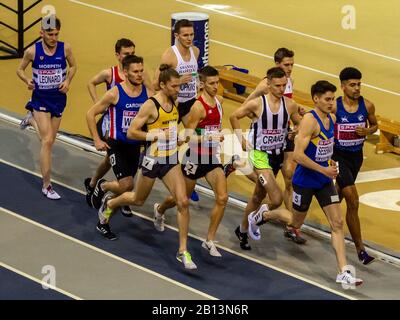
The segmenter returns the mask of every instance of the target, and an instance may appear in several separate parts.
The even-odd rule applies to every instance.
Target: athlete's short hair
[[[357,69],[353,67],[345,67],[340,73],[339,77],[341,82],[352,79],[355,79],[360,80],[362,77],[362,73]]]
[[[174,33],[178,33],[179,34],[181,28],[186,27],[193,27],[193,22],[192,22],[187,19],[183,19],[176,22],[173,29],[174,29]]]
[[[283,47],[278,49],[277,50],[274,54],[274,60],[276,63],[280,63],[285,57],[289,57],[290,58],[294,57],[294,51],[290,50],[286,48]]]
[[[122,48],[123,47],[127,48],[131,47],[135,47],[135,46],[134,42],[129,39],[123,38],[122,38],[118,40],[117,41],[115,44],[115,51],[116,53],[120,53]]]
[[[211,66],[204,66],[199,72],[199,77],[201,81],[205,82],[207,77],[209,77],[218,76],[219,74],[218,70]]]
[[[279,78],[286,77],[286,74],[282,68],[278,67],[275,67],[268,69],[267,74],[266,76],[268,80],[272,80],[274,78]]]
[[[129,55],[125,57],[124,57],[122,61],[122,65],[123,69],[127,70],[131,64],[135,64],[133,63],[139,64],[143,64],[143,58],[135,55]]]
[[[337,89],[336,86],[329,82],[325,80],[320,80],[313,84],[311,88],[311,96],[314,97],[315,95],[320,96],[330,91],[331,92],[336,92]]]

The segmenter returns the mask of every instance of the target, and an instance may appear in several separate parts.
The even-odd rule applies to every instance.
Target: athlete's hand
[[[30,90],[34,90],[35,86],[33,79],[29,79],[27,82],[28,88]]]
[[[301,117],[303,117],[306,112],[305,108],[301,106],[298,107],[298,112]]]
[[[102,140],[98,140],[94,142],[96,150],[101,151],[108,151],[106,150],[111,148],[110,147],[107,143]]]
[[[193,76],[192,75],[191,73],[189,73],[181,75],[180,79],[180,83],[183,84],[187,83],[191,81]]]
[[[68,92],[69,88],[69,81],[65,80],[67,81],[62,82],[59,87],[59,91],[65,94]]]
[[[215,134],[211,134],[204,136],[204,140],[207,141],[212,142],[210,141],[215,141],[220,142],[224,141],[224,136],[220,133],[213,133]]]
[[[355,130],[357,135],[361,136],[362,137],[366,136],[368,133],[368,129],[364,127],[360,126],[358,126]]]
[[[247,151],[250,150],[248,143],[248,141],[244,138],[243,137],[242,144],[242,149],[243,151]]]
[[[298,133],[298,127],[294,127],[291,131],[288,132],[288,139],[292,141],[296,138],[295,137]]]
[[[178,138],[178,143],[177,141],[178,146],[180,146],[184,144],[189,142],[190,140],[190,136],[179,135]]]
[[[334,179],[337,177],[338,173],[338,168],[335,162],[333,161],[331,161],[331,165],[327,167],[324,167],[323,172],[323,174],[329,178]]]

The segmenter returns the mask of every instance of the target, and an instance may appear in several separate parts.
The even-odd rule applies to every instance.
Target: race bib
[[[208,139],[214,136],[219,135],[220,130],[220,126],[214,125],[206,125],[204,129],[204,146],[208,148],[210,147],[214,148],[218,147],[220,142],[216,140],[211,140],[211,141]]]
[[[337,124],[336,137],[340,146],[346,147],[351,146],[356,146],[360,145],[364,142],[365,138],[366,137],[361,137],[355,132],[356,128],[361,127],[365,127],[365,123],[347,123],[345,124]]]
[[[179,93],[178,94],[178,99],[187,100],[189,100],[195,97],[196,97],[197,90],[196,83],[196,78],[192,77],[192,80],[187,83],[183,84],[181,84]]]
[[[149,170],[152,170],[155,163],[155,159],[145,156],[144,156],[142,164],[142,168],[143,167]]]
[[[62,69],[52,69],[48,70],[38,70],[38,83],[39,89],[52,89],[59,88],[59,87],[63,81],[63,78],[62,73],[63,73]]]
[[[123,112],[122,123],[122,131],[126,133],[131,123],[132,119],[136,116],[137,112],[137,111],[124,110]]]
[[[292,195],[293,201],[293,203],[300,207],[301,205],[301,195],[296,193],[297,192],[293,191],[293,197]]]
[[[184,169],[186,173],[186,175],[195,175],[196,171],[197,171],[198,165],[194,164],[193,162],[187,161],[185,166]]]
[[[169,137],[167,141],[165,140],[161,137],[160,138],[157,142],[157,147],[159,151],[166,151],[173,150],[177,148],[177,127],[178,126],[174,125],[167,128],[160,128],[160,132],[169,132]]]
[[[315,161],[318,162],[323,162],[328,161],[331,157],[333,153],[334,139],[333,137],[327,140],[319,140],[317,145],[316,148]]]
[[[287,129],[285,128],[286,129],[280,128],[282,129],[263,129],[261,130],[262,138],[262,149],[263,151],[267,151],[279,149],[283,149],[284,147],[285,142],[285,138],[287,134]]]

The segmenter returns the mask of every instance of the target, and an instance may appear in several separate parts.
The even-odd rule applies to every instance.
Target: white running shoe
[[[207,241],[205,241],[202,243],[202,247],[208,251],[211,256],[216,257],[222,257],[222,255],[220,253],[217,249],[215,243],[211,240]]]
[[[33,115],[31,111],[28,111],[24,118],[21,120],[20,124],[20,128],[21,130],[25,130],[26,128],[30,126],[30,120],[33,116]]]
[[[193,262],[190,254],[188,251],[183,251],[185,252],[181,253],[178,252],[176,256],[177,260],[183,264],[185,268],[186,269],[190,270],[194,270],[198,268],[197,267],[195,263]]]
[[[158,210],[157,209],[159,205],[159,203],[155,203],[154,206],[154,221],[153,219],[154,226],[157,231],[163,232],[164,230],[164,223],[165,219],[164,215],[159,214]]]
[[[350,270],[346,270],[341,273],[337,275],[336,281],[337,283],[341,283],[342,285],[353,286],[358,286],[362,284],[363,282],[363,280],[361,279],[355,278],[352,274]]]
[[[49,186],[46,188],[42,188],[42,191],[43,195],[52,200],[57,200],[61,198],[59,194],[54,191],[50,183]]]
[[[251,212],[248,216],[248,225],[249,223],[248,229],[248,233],[249,235],[252,239],[257,241],[261,239],[261,235],[259,226],[257,224],[263,221],[263,214],[265,211],[269,211],[268,205],[266,204],[262,204],[259,209],[256,211]]]

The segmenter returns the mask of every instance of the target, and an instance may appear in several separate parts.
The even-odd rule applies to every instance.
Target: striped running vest
[[[272,113],[268,103],[267,96],[262,94],[261,99],[262,99],[263,111],[259,118],[251,124],[248,140],[252,145],[254,149],[276,155],[282,153],[286,145],[286,138],[288,130],[288,122],[289,116],[286,107],[284,97],[281,98],[280,108],[277,113]]]
[[[119,83],[120,83],[124,81],[119,75],[118,69],[119,69],[118,65],[111,67],[111,79],[110,83],[106,82],[107,90],[109,90],[113,87]]]

